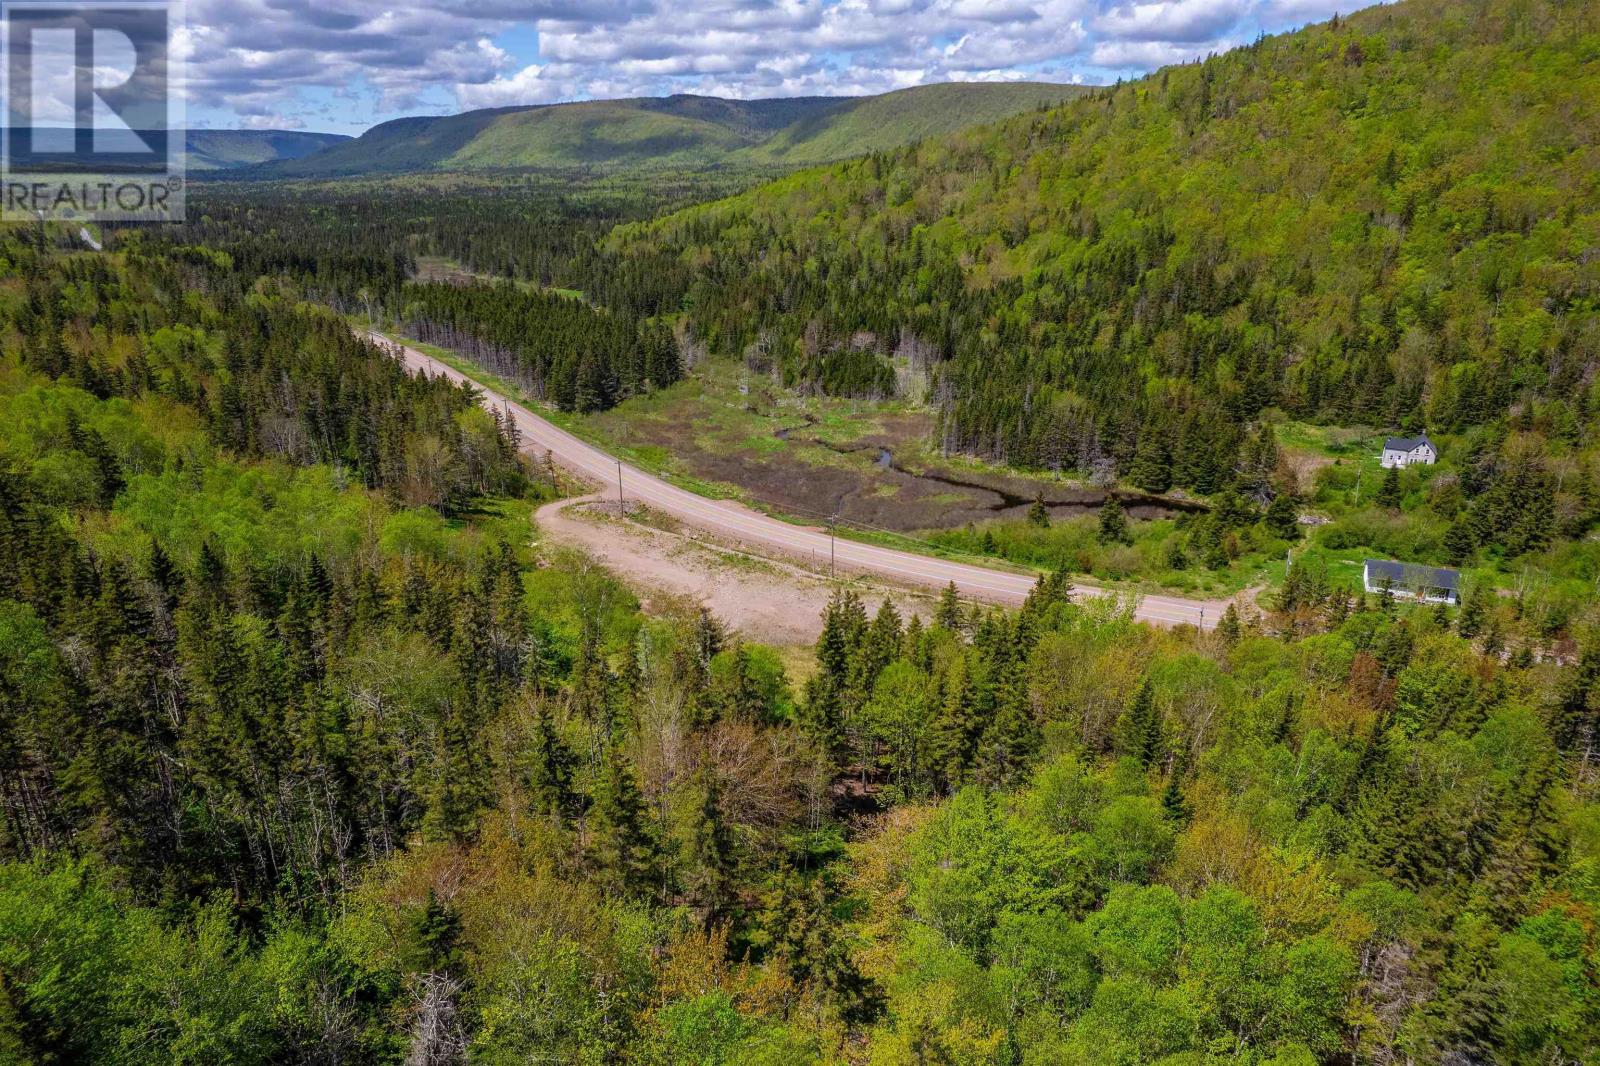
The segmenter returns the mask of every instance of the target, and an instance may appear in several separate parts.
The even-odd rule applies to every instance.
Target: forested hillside
[[[594,204],[575,203],[541,186],[488,189],[479,185],[443,196],[411,191],[402,186],[260,190],[236,185],[197,196],[197,219],[153,234],[129,228],[114,235],[114,246],[153,249],[246,288],[258,279],[290,283],[299,294],[341,311],[370,315],[381,324],[392,324],[424,342],[446,345],[520,386],[528,395],[568,411],[592,412],[675,382],[681,373],[678,345],[669,324],[617,300],[610,309],[598,308],[572,290],[553,290],[551,282],[599,285],[606,265],[594,244],[615,220],[676,195],[670,182],[652,193],[593,194]],[[457,264],[447,282],[419,276],[419,263],[428,258]]]
[[[845,158],[1000,119],[1080,94],[1079,87],[1020,83],[953,83],[916,87],[880,96],[858,98],[829,96],[744,100],[691,95],[591,101],[471,111],[456,115],[411,117],[382,123],[356,139],[305,158],[281,162],[250,175],[265,178],[320,178],[417,172],[540,169],[611,170],[633,168],[788,167]]]
[[[302,300],[306,274],[240,274],[198,245],[93,254],[49,248],[33,228],[0,234],[0,1057],[18,1063],[1045,1063],[1569,1062],[1600,1055],[1596,928],[1600,873],[1595,745],[1600,678],[1591,611],[1552,654],[1507,645],[1524,605],[1480,596],[1458,612],[1299,584],[1292,608],[1262,619],[1230,611],[1215,633],[1146,629],[1113,599],[1074,605],[1066,578],[1047,576],[1018,613],[968,608],[947,595],[925,623],[838,593],[800,685],[771,650],[739,643],[703,612],[642,616],[630,595],[588,562],[539,549],[527,513],[541,497],[512,455],[517,441],[466,390],[408,378],[335,316]]]
[[[394,1066],[519,1063],[1200,1066],[1559,1064],[1600,1062],[1600,489],[1597,484],[1600,11],[1594,0],[1408,0],[978,131],[799,175],[724,202],[641,221],[724,187],[664,174],[656,186],[519,181],[206,188],[180,228],[108,227],[104,253],[86,251],[72,229],[0,227],[0,1063]],[[1053,522],[1042,494],[1027,519],[941,533],[948,547],[1005,555],[1046,571],[1018,612],[941,599],[909,618],[840,584],[810,650],[749,645],[694,605],[639,601],[590,559],[552,547],[530,516],[570,484],[520,455],[517,435],[467,389],[412,377],[351,329],[368,316],[455,347],[556,406],[593,410],[668,386],[705,344],[793,394],[877,397],[925,374],[948,451],[1203,499],[1177,519],[1132,523],[1113,496],[1096,516]],[[1075,598],[1067,570],[1159,564],[1178,574],[1294,549],[1281,585],[1206,631],[1137,625],[1126,598]],[[1465,567],[1465,603],[1434,607],[1393,589],[1356,594],[1328,557],[1373,551]],[[1385,473],[1346,445],[1390,427],[1436,434],[1440,464]]]
[[[662,306],[687,309],[690,326],[713,347],[794,382],[819,379],[830,359],[897,359],[933,376],[945,449],[1037,468],[1128,476],[1212,494],[1238,462],[1245,428],[1269,409],[1314,422],[1459,434],[1463,451],[1515,466],[1507,431],[1530,435],[1532,452],[1592,459],[1600,284],[1600,152],[1589,117],[1600,105],[1600,9],[1590,0],[1409,0],[1254,44],[1040,113],[788,178],[733,198],[623,230],[612,245],[635,272],[660,278]]]

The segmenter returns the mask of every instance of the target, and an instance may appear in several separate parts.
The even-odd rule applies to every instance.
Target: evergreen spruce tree
[[[1597,740],[1596,731],[1597,720],[1600,716],[1600,670],[1600,645],[1591,645],[1582,652],[1578,664],[1570,670],[1561,685],[1559,697],[1549,716],[1551,738],[1559,751],[1567,755],[1587,754]]]
[[[922,660],[923,656],[925,631],[920,615],[913,612],[906,626],[901,644],[900,655],[911,660],[921,669],[927,669]]]
[[[1097,540],[1104,545],[1129,543],[1131,539],[1126,514],[1120,500],[1113,494],[1108,493],[1105,501],[1099,511]]]
[[[1443,540],[1443,545],[1446,559],[1453,565],[1460,566],[1468,562],[1477,548],[1478,541],[1471,522],[1463,517],[1458,517],[1448,528]]]
[[[477,737],[477,730],[470,722],[469,700],[463,692],[452,700],[441,730],[433,763],[431,786],[423,821],[424,835],[433,840],[464,840],[476,831],[479,815],[488,803],[490,792],[487,769]]]
[[[440,974],[461,974],[464,969],[464,957],[460,947],[461,925],[458,913],[439,899],[434,888],[430,886],[422,910],[416,915],[412,927],[412,938],[421,956],[414,965],[421,973]]]
[[[952,581],[943,589],[935,614],[935,625],[953,633],[959,633],[962,627],[963,615],[957,585]]]
[[[693,638],[696,654],[703,668],[708,671],[712,660],[722,650],[727,640],[726,632],[720,623],[707,608],[702,607],[697,615]]]
[[[702,922],[708,923],[721,913],[729,897],[730,881],[734,864],[732,838],[720,807],[719,790],[715,769],[706,766],[697,771],[688,784],[690,796],[682,836],[683,891],[687,901],[701,917]]]
[[[1167,780],[1162,796],[1162,806],[1166,817],[1181,827],[1187,825],[1192,818],[1193,811],[1184,794],[1183,787],[1189,764],[1188,746],[1180,746]]]
[[[1467,596],[1457,623],[1457,629],[1461,636],[1470,640],[1477,637],[1482,631],[1488,610],[1487,594],[1479,587],[1474,587]]]
[[[524,757],[524,779],[531,805],[535,813],[552,817],[559,817],[574,806],[572,780],[576,759],[557,732],[548,704],[541,698],[535,707],[532,733]]]
[[[1501,624],[1498,618],[1492,618],[1487,627],[1484,638],[1482,650],[1486,657],[1498,659],[1503,653],[1505,649],[1505,635]]]
[[[964,782],[972,760],[972,753],[979,723],[974,713],[965,657],[958,657],[951,664],[948,672],[941,680],[940,698],[930,730],[927,746],[927,761],[935,789],[947,793],[955,791]]]
[[[1128,471],[1128,479],[1139,488],[1150,493],[1166,493],[1173,485],[1173,466],[1171,454],[1163,435],[1147,425],[1141,433],[1138,445]]]
[[[1387,616],[1393,616],[1396,603],[1392,579],[1386,576],[1382,579],[1378,596],[1378,611]]]
[[[1329,627],[1336,629],[1346,621],[1352,612],[1352,596],[1349,590],[1341,587],[1335,587],[1330,591],[1327,602],[1327,622]]]
[[[1374,499],[1377,506],[1393,510],[1401,506],[1403,495],[1400,480],[1399,467],[1390,467],[1386,470],[1379,490]]]
[[[1231,646],[1238,643],[1242,636],[1243,629],[1239,613],[1235,604],[1230,601],[1219,622],[1217,631],[1219,635],[1227,645]]]
[[[571,670],[570,708],[573,715],[593,724],[608,729],[612,725],[611,675],[600,645],[599,636],[592,626],[585,625],[579,640],[578,649]]]
[[[1435,996],[1423,1008],[1431,1061],[1498,1061],[1496,1033],[1501,1010],[1496,980],[1495,958],[1501,937],[1485,916],[1469,912],[1457,916],[1451,934],[1451,944]]]
[[[1132,702],[1122,716],[1119,730],[1121,737],[1120,747],[1123,754],[1132,756],[1146,769],[1153,767],[1160,758],[1163,742],[1160,711],[1156,708],[1151,683],[1146,679],[1141,682]]]
[[[860,703],[869,698],[880,674],[898,655],[902,638],[901,617],[891,601],[885,599],[865,634],[852,660],[849,684]]]
[[[1046,505],[1043,490],[1039,489],[1029,509],[1028,520],[1034,525],[1041,528],[1050,528],[1051,522],[1048,509]]]
[[[1287,494],[1280,494],[1270,504],[1264,516],[1264,522],[1268,529],[1274,536],[1287,541],[1298,541],[1302,535],[1297,504],[1294,498]]]
[[[152,584],[155,588],[160,608],[169,621],[177,607],[183,587],[183,579],[178,569],[159,541],[153,541],[147,571]]]
[[[761,721],[765,706],[752,671],[749,653],[741,641],[735,640],[729,650],[729,669],[713,683],[709,698],[716,708],[716,718],[724,720],[757,722]]]
[[[614,742],[608,748],[586,818],[586,856],[598,884],[606,891],[619,895],[642,897],[650,895],[655,889],[659,865],[657,844],[631,763]]]
[[[779,873],[775,889],[769,896],[762,923],[769,952],[796,986],[811,989],[848,1024],[863,1024],[871,1021],[882,1009],[882,993],[855,965],[848,943],[830,906],[821,876],[805,877],[789,866]]]

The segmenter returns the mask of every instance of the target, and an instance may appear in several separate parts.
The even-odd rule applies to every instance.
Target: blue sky
[[[684,92],[740,97],[864,94],[938,81],[1023,79],[1103,84],[1328,17],[1341,7],[1330,0],[861,0],[422,0],[389,8],[380,0],[189,0],[185,35],[190,125],[359,132],[376,122],[406,114],[437,114],[480,107]]]

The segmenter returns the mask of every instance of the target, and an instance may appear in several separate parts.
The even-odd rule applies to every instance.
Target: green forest
[[[1599,11],[1591,0],[1411,0],[1342,18],[1011,119],[760,184],[750,172],[197,185],[181,227],[108,227],[103,254],[53,226],[0,226],[0,1063],[425,1065],[547,1062],[663,1066],[1046,1066],[1581,1063],[1600,1062],[1600,435]],[[810,648],[764,647],[694,605],[650,603],[584,554],[546,542],[534,511],[581,490],[524,454],[517,432],[472,388],[408,374],[358,329],[367,323],[449,348],[572,418],[691,384],[690,369],[765,375],[792,395],[891,406],[908,377],[925,382],[939,449],[950,457],[1188,498],[1180,518],[1134,522],[1113,494],[1097,515],[1052,522],[1042,495],[1024,520],[939,531],[938,549],[1005,558],[1039,575],[1019,610],[964,603],[953,586],[915,615],[837,585]],[[1206,629],[1138,623],[1133,595],[1079,596],[1073,578],[1226,579],[1294,551],[1267,593]],[[1468,594],[1452,606],[1359,590],[1337,566],[1368,553],[1462,567]],[[1427,430],[1441,446],[1438,465],[1379,471],[1368,437]]]
[[[1582,370],[1594,356],[1595,243],[1600,217],[1594,142],[1582,132],[1600,94],[1593,4],[1531,0],[1451,0],[1383,6],[1094,93],[1058,108],[780,180],[739,196],[624,229],[611,243],[619,255],[651,261],[679,277],[694,328],[717,349],[740,354],[754,346],[798,376],[866,330],[880,355],[933,361],[948,398],[942,431],[949,447],[1029,465],[1086,468],[1106,456],[1125,469],[1141,460],[1171,468],[1180,456],[1229,451],[1238,427],[1272,406],[1298,417],[1458,432],[1492,423],[1525,406],[1530,422],[1552,429],[1587,418],[1592,402]],[[1177,483],[1209,492],[1214,471],[1178,468]]]
[[[1292,616],[1227,616],[1214,633],[1146,628],[1116,599],[1073,605],[1066,577],[1045,577],[1020,613],[976,609],[947,594],[928,623],[836,596],[804,678],[702,614],[645,617],[628,591],[578,557],[542,555],[527,521],[540,492],[514,461],[515,440],[462,389],[410,379],[330,313],[257,283],[242,291],[184,257],[61,253],[15,231],[5,237],[0,372],[0,795],[0,1047],[16,1063],[101,1062],[1036,1062],[1584,1061],[1600,1047],[1594,924],[1600,889],[1594,749],[1600,650],[1512,655],[1493,636],[1516,605],[1472,603],[1459,612],[1306,589]]]
[[[1475,484],[1468,496],[1535,496],[1541,528],[1516,530],[1484,500],[1431,560],[1518,556],[1562,536],[1554,515],[1590,510],[1595,444],[1600,159],[1585,117],[1600,107],[1600,11],[1592,4],[1520,0],[1449,0],[1383,6],[1100,91],[1054,109],[782,179],[738,196],[619,229],[607,243],[614,256],[677,280],[688,328],[710,348],[794,384],[874,397],[897,365],[931,381],[944,452],[1208,497],[1236,488],[1265,508],[1277,494],[1313,498],[1319,489],[1305,478],[1250,485],[1236,475],[1256,462],[1250,425],[1272,419],[1432,433]]]

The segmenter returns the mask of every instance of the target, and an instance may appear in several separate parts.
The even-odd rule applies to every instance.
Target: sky
[[[484,107],[688,92],[742,98],[812,95],[861,95],[939,81],[1018,80],[1108,83],[1327,18],[1341,8],[1332,0],[614,0],[418,0],[386,8],[384,0],[188,0],[186,24],[177,44],[185,59],[189,125],[218,128],[301,129],[356,134],[377,122],[405,115],[450,113]]]

